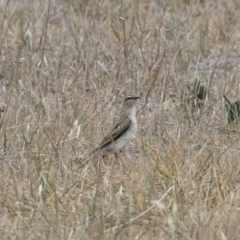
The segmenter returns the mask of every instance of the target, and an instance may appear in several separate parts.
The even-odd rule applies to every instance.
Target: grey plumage
[[[137,130],[136,111],[136,105],[137,99],[140,97],[136,96],[128,96],[124,101],[120,116],[118,120],[108,135],[105,136],[97,148],[94,149],[91,153],[91,154],[95,155],[99,153],[102,154],[103,152],[116,153],[122,150],[133,138]]]

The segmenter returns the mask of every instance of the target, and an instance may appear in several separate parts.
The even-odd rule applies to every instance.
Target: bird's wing
[[[108,135],[104,137],[104,138],[98,147],[94,150],[92,151],[94,152],[103,148],[120,137],[128,130],[132,123],[131,119],[129,117],[125,117],[120,119],[119,120]]]

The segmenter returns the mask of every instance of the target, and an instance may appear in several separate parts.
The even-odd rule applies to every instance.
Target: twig
[[[140,218],[151,210],[161,202],[168,194],[174,187],[175,186],[171,186],[163,196],[150,207],[146,210],[137,216],[131,219],[127,222],[123,224],[116,226],[107,230],[105,231],[107,232],[111,232],[109,231],[115,230],[119,228],[123,227],[131,223]]]

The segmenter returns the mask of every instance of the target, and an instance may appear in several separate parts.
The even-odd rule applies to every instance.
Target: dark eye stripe
[[[130,96],[126,98],[125,101],[133,99],[139,99],[141,97],[137,96]]]

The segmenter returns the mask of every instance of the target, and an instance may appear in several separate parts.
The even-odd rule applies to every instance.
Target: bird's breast
[[[128,131],[126,131],[126,133],[119,138],[116,142],[117,148],[120,149],[124,148],[125,146],[126,145],[133,139],[135,134],[136,134],[137,130],[137,123],[134,121],[131,125]]]

